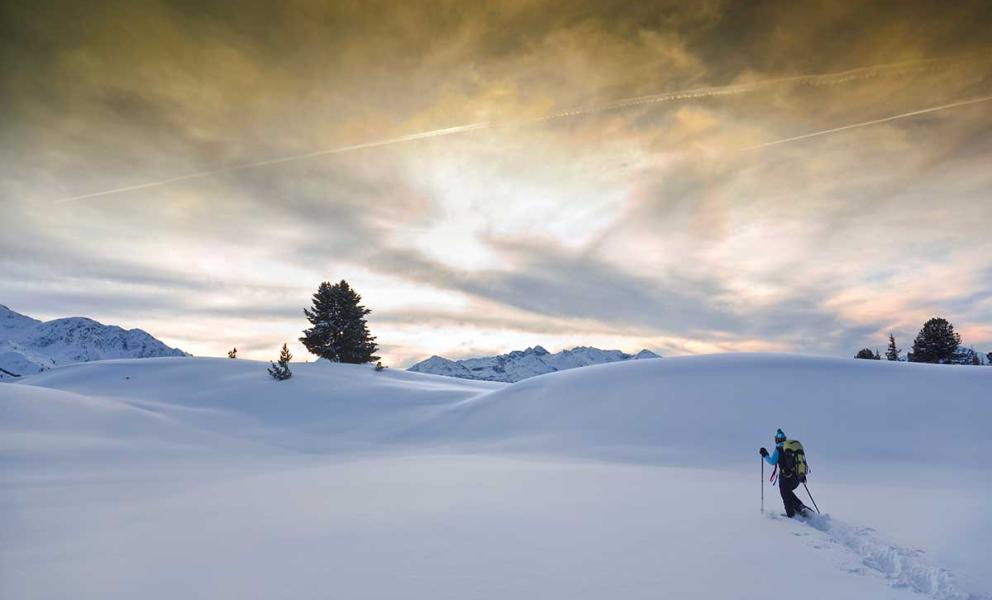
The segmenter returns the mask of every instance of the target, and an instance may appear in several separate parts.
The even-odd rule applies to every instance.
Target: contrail
[[[242,164],[211,170],[192,173],[156,181],[59,199],[55,204],[59,204],[91,198],[139,190],[154,187],[162,186],[173,183],[271,165],[335,154],[417,140],[488,128],[494,126],[489,121],[470,124],[423,132],[358,144],[344,146],[302,154],[282,157]]]
[[[762,88],[791,83],[815,86],[834,85],[854,80],[876,77],[883,72],[926,70],[938,65],[973,60],[973,57],[950,59],[925,59],[862,67],[835,73],[791,76],[741,84],[699,88],[616,100],[612,102],[567,110],[536,118],[502,122],[484,121],[344,146],[190,173],[151,182],[63,198],[54,202],[59,204],[157,187],[179,182],[267,166],[395,144],[493,128],[503,128],[545,122],[611,110],[689,99],[737,95],[752,92]],[[782,143],[791,139],[765,144]]]
[[[857,128],[869,126],[949,109],[985,102],[992,100],[992,96],[986,96],[918,110],[891,116],[858,123],[846,125],[787,138],[771,141],[742,148],[743,151],[752,150],[806,139]]]
[[[525,121],[525,123],[541,122],[604,111],[678,100],[735,95],[756,91],[760,89],[789,83],[814,86],[834,85],[860,79],[868,79],[893,70],[906,72],[926,70],[942,64],[950,64],[974,59],[974,57],[962,57],[951,59],[921,59],[861,67],[834,73],[790,76],[740,84],[700,88],[628,98],[582,108],[572,109]]]

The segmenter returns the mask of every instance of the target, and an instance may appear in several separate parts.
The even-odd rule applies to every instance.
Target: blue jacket
[[[776,443],[776,447],[774,451],[770,455],[765,457],[765,460],[771,465],[777,465],[779,458],[779,449],[783,447],[784,442]]]

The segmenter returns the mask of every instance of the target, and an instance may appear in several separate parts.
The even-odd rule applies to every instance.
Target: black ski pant
[[[786,514],[790,518],[806,506],[801,501],[793,491],[801,484],[800,480],[797,476],[789,477],[778,477],[780,491],[783,501]]]

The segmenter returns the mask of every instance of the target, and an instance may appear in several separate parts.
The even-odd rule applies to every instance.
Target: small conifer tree
[[[877,354],[877,351],[875,352],[868,348],[863,348],[855,355],[855,359],[859,359],[876,360],[880,358]]]
[[[886,354],[886,359],[890,361],[899,361],[900,359],[901,350],[897,347],[894,339],[894,335],[890,332],[889,338],[889,342]]]
[[[277,363],[270,363],[271,367],[267,370],[271,377],[279,381],[288,379],[293,375],[288,365],[292,358],[292,356],[288,350],[287,344],[284,343]]]

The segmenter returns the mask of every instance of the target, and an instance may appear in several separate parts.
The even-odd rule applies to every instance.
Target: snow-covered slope
[[[91,362],[56,368],[0,387],[0,539],[0,597],[199,598],[568,598],[761,598],[798,589],[804,599],[988,600],[992,591],[991,555],[992,449],[992,369],[768,355],[729,355],[623,362],[553,373],[512,384],[470,381],[362,366],[323,363],[293,364],[294,378],[278,383],[267,377],[264,363],[243,360],[175,358]],[[768,445],[777,426],[805,443],[813,471],[808,485],[828,517],[801,523],[779,518],[778,490],[764,484],[765,516],[759,514],[759,445]]]
[[[187,356],[183,351],[169,347],[142,330],[138,329],[125,330],[116,326],[107,326],[88,318],[74,317],[42,322],[18,313],[0,304],[0,378],[5,379],[39,372],[60,365],[79,362],[118,358],[138,358],[176,356]]]
[[[818,358],[763,354],[683,357],[592,366],[534,377],[514,384],[465,380],[390,369],[378,372],[369,366],[320,362],[292,365],[294,378],[281,383],[268,378],[265,362],[213,358],[161,358],[100,361],[67,365],[21,379],[17,384],[0,386],[0,392],[13,394],[43,388],[143,409],[189,427],[274,446],[323,452],[371,444],[473,452],[489,450],[562,454],[692,466],[730,465],[752,461],[756,443],[766,443],[769,430],[779,427],[805,441],[813,465],[859,464],[866,455],[883,462],[940,465],[959,462],[961,456],[992,456],[992,395],[992,368]],[[57,407],[50,414],[70,424]]]
[[[455,406],[430,423],[422,435],[428,440],[462,440],[473,448],[490,444],[497,448],[630,456],[639,460],[677,464],[724,464],[752,458],[755,440],[767,442],[769,426],[780,427],[806,442],[813,462],[844,460],[858,462],[869,454],[874,460],[940,463],[956,462],[961,454],[978,457],[992,452],[992,368],[820,358],[769,354],[726,354],[600,365],[529,379]]]
[[[113,402],[155,414],[185,426],[281,448],[320,452],[360,448],[390,440],[390,436],[436,417],[440,410],[475,396],[501,388],[503,384],[452,379],[388,369],[378,372],[370,366],[321,362],[292,364],[293,378],[279,383],[267,375],[268,362],[221,358],[156,358],[104,361],[67,365],[24,378],[18,385],[2,386],[13,390],[42,387]],[[118,427],[104,430],[110,440],[129,431],[125,423]],[[48,431],[49,422],[42,420],[34,424],[42,431]],[[52,415],[60,419],[55,408]]]
[[[552,354],[539,345],[522,351],[516,351],[496,356],[466,359],[454,361],[438,356],[433,356],[412,366],[407,370],[459,378],[506,382],[516,382],[539,375],[581,367],[636,359],[661,358],[657,354],[645,349],[635,355],[631,355],[617,350],[602,350],[591,347],[578,347]]]

